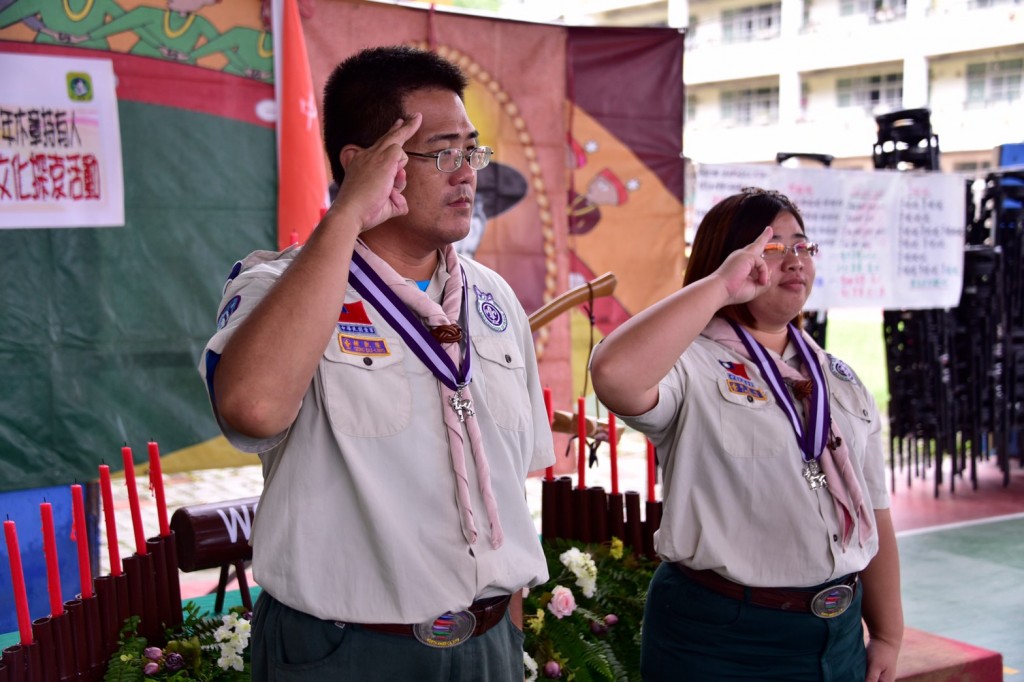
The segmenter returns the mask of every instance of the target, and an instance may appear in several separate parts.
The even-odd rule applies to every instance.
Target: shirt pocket
[[[765,386],[722,377],[717,379],[720,418],[719,431],[723,447],[727,455],[739,458],[751,458],[777,455],[785,451],[785,444],[780,444],[777,435],[782,413],[776,414],[779,409],[774,398]],[[788,437],[795,443],[792,427],[786,423]]]
[[[408,427],[411,417],[411,393],[409,379],[403,367],[404,348],[397,340],[383,339],[387,353],[357,354],[342,351],[336,335],[327,346],[321,365],[323,392],[326,410],[333,428],[336,432],[357,437],[382,437],[396,435]]]
[[[531,410],[527,388],[525,360],[521,350],[511,338],[479,335],[473,338],[472,343],[481,362],[473,369],[474,383],[479,379],[482,385],[487,408],[497,425],[505,429],[520,432],[525,431],[530,424]]]
[[[849,445],[851,452],[855,451],[852,444],[861,444],[866,443],[873,428],[873,414],[867,401],[852,392],[835,389],[832,393],[833,419],[839,420],[842,437],[849,439]]]

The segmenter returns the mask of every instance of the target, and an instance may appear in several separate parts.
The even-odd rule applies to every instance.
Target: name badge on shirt
[[[354,336],[338,333],[338,339],[340,348],[343,353],[366,356],[389,356],[391,353],[384,338],[373,338],[358,336]]]
[[[768,398],[767,392],[750,380],[745,367],[743,363],[723,361],[719,360],[719,364],[726,370],[725,386],[730,393],[737,396],[745,397],[748,402],[766,402]]]

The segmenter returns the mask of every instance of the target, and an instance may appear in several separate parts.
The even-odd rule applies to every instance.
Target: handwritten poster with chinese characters
[[[0,172],[0,229],[66,227],[124,226],[124,196],[119,121],[112,62],[108,60],[0,53]]]
[[[814,287],[806,306],[808,310],[859,307],[878,307],[886,309],[919,309],[955,307],[959,302],[962,288],[966,189],[964,179],[957,175],[917,172],[840,170],[759,165],[703,165],[698,168],[695,204],[696,224],[715,203],[750,186],[777,190],[788,196],[802,212],[809,240],[820,243]]]

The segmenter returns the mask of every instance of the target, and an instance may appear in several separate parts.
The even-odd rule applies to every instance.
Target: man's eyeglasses
[[[436,153],[419,153],[406,151],[407,155],[412,156],[435,159],[437,169],[442,172],[449,173],[457,171],[462,165],[464,158],[468,157],[468,161],[470,168],[476,171],[482,170],[489,164],[493,151],[490,147],[479,146],[467,151],[460,148],[448,148]]]
[[[772,242],[765,245],[762,255],[762,259],[776,261],[784,259],[787,254],[791,253],[798,258],[803,259],[811,258],[817,255],[820,248],[819,244],[812,242],[800,242],[790,246],[777,242]]]

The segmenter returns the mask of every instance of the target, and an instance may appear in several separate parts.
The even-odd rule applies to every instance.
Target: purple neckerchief
[[[375,272],[358,253],[353,252],[350,263],[349,282],[385,319],[400,335],[413,351],[441,382],[454,391],[466,386],[471,380],[471,357],[468,325],[463,331],[465,344],[460,368],[456,368],[455,364],[422,322]],[[468,310],[468,294],[463,275],[463,311]]]
[[[808,424],[811,429],[806,432],[780,371],[766,349],[742,327],[732,320],[728,320],[748,351],[750,358],[758,367],[777,401],[789,417],[805,462],[818,459],[827,444],[829,426],[831,422],[830,409],[825,389],[826,385],[820,365],[797,329],[790,323],[787,327],[789,337],[796,347],[803,363],[810,375],[812,390],[808,402]]]

